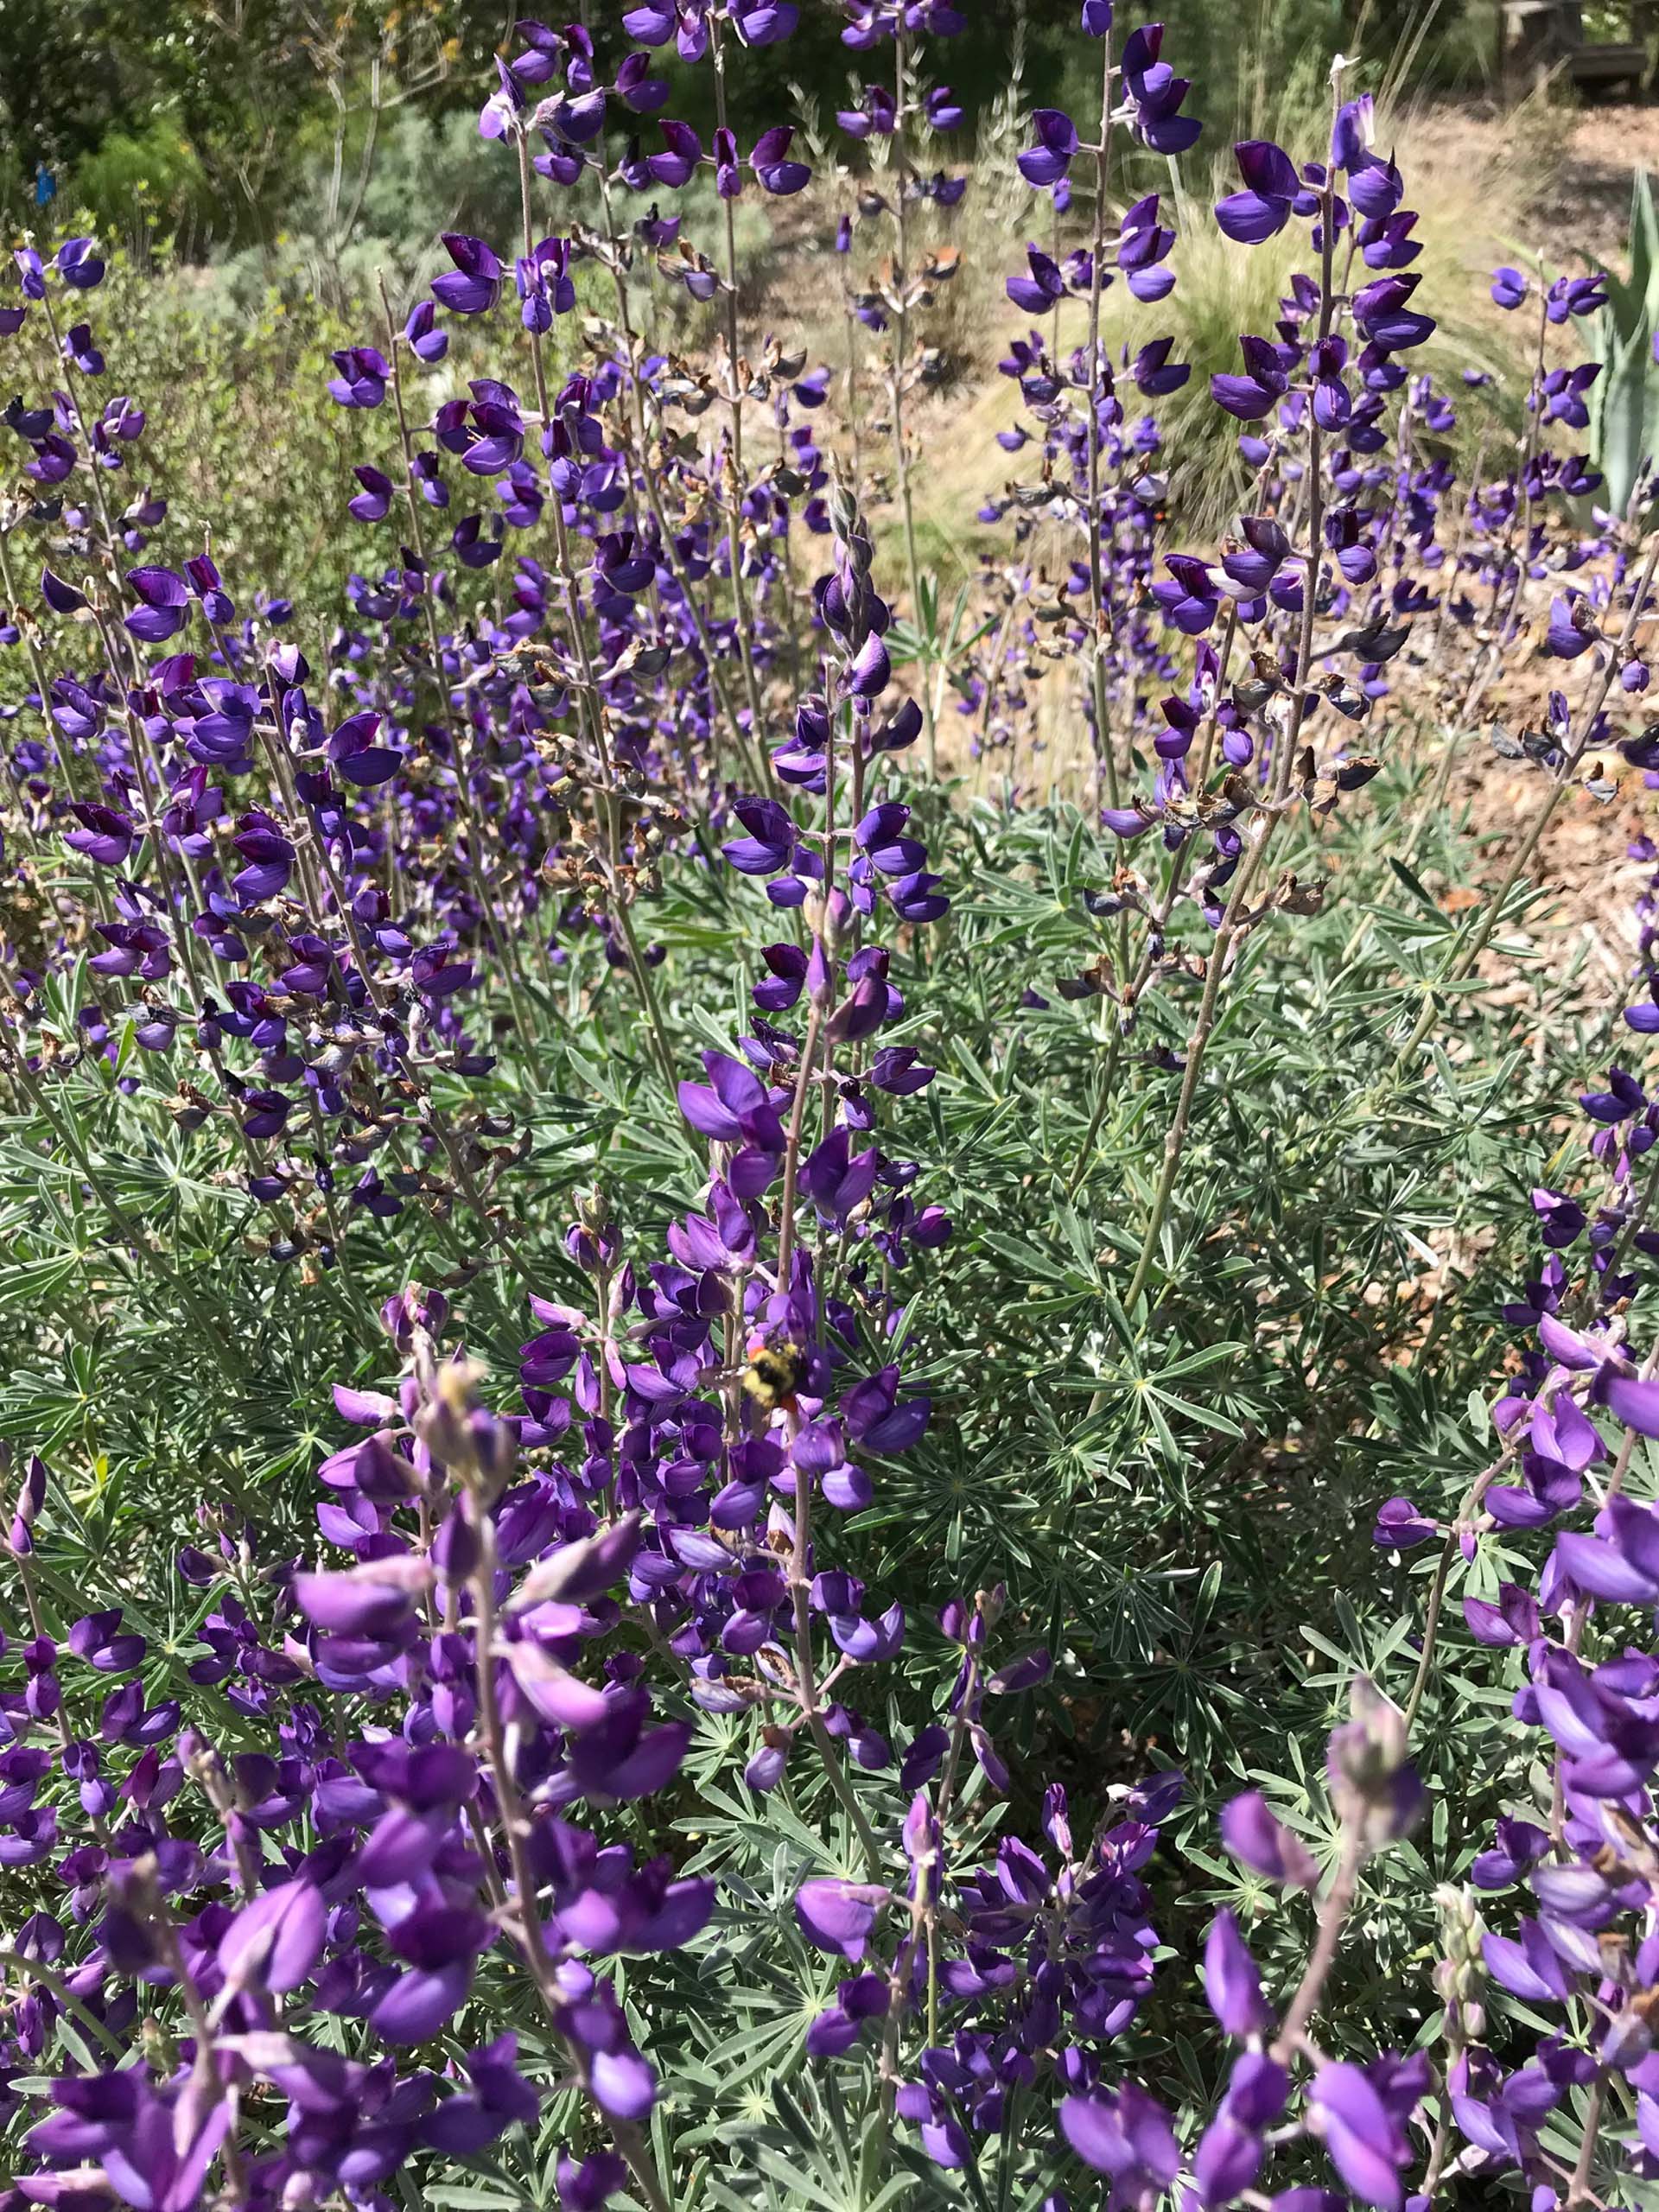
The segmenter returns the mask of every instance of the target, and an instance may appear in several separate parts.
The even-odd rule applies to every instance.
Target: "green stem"
[[[53,1968],[10,1948],[0,1946],[0,1966],[38,1981],[118,2063],[126,2056],[125,2046],[96,2018]]]

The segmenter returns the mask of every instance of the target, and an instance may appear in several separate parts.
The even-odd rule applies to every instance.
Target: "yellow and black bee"
[[[781,1408],[792,1410],[797,1395],[805,1382],[809,1363],[804,1349],[790,1340],[774,1344],[759,1344],[753,1348],[742,1376],[742,1388],[767,1414]]]

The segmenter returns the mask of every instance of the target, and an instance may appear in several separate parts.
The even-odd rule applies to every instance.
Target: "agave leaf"
[[[1654,338],[1659,327],[1659,218],[1647,171],[1639,168],[1633,180],[1628,234],[1629,279],[1623,278],[1598,260],[1607,294],[1607,304],[1582,334],[1587,357],[1600,363],[1603,371],[1588,394],[1590,456],[1605,479],[1600,499],[1614,513],[1625,510],[1646,462],[1659,445],[1659,370],[1654,362]]]
[[[1630,275],[1629,289],[1646,303],[1651,295],[1656,276],[1659,276],[1659,231],[1649,176],[1645,168],[1637,168],[1633,180],[1630,229]]]

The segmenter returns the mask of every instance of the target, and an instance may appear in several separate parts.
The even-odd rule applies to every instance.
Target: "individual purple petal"
[[[1224,1908],[1212,1922],[1205,1942],[1203,1972],[1205,1997],[1224,2033],[1241,2038],[1268,2033],[1274,2025],[1274,2017],[1262,1992],[1257,1969],[1231,1910]]]
[[[411,1968],[399,1976],[377,2003],[368,2017],[372,2028],[389,2043],[400,2045],[423,2043],[437,2033],[452,2018],[468,1995],[474,1968],[471,1958],[434,1969]]]
[[[1344,2062],[1322,2066],[1310,2092],[1310,2103],[1319,2120],[1328,2154],[1345,2184],[1362,2202],[1387,2212],[1402,2212],[1406,2195],[1402,2169],[1410,2153],[1376,2087],[1361,2067]]]
[[[633,2050],[623,2050],[611,2052],[597,2052],[593,2056],[589,2079],[595,2104],[613,2120],[639,2121],[648,2115],[656,2099],[656,2079],[649,2064]]]
[[[1289,1886],[1313,1889],[1319,1883],[1319,1867],[1304,1845],[1275,1819],[1261,1792],[1250,1791],[1231,1800],[1223,1809],[1220,1824],[1223,1844],[1232,1856],[1274,1881]]]
[[[1659,1379],[1650,1379],[1612,1370],[1603,1380],[1600,1394],[1611,1412],[1624,1426],[1647,1438],[1659,1438]]]
[[[296,1989],[309,1977],[323,1948],[327,1909],[321,1892],[308,1881],[295,1880],[267,1891],[239,1911],[218,1947],[219,1967],[232,1985],[259,1986],[277,1996]]]
[[[821,1878],[804,1883],[796,1896],[796,1914],[803,1930],[818,1948],[856,1961],[861,1959],[880,1906],[886,1902],[887,1892],[879,1886],[836,1878]]]

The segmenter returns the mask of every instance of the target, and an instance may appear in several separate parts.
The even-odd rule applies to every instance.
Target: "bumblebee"
[[[782,1408],[791,1408],[807,1376],[808,1360],[804,1349],[791,1341],[760,1344],[752,1352],[742,1375],[742,1389],[768,1414]]]

